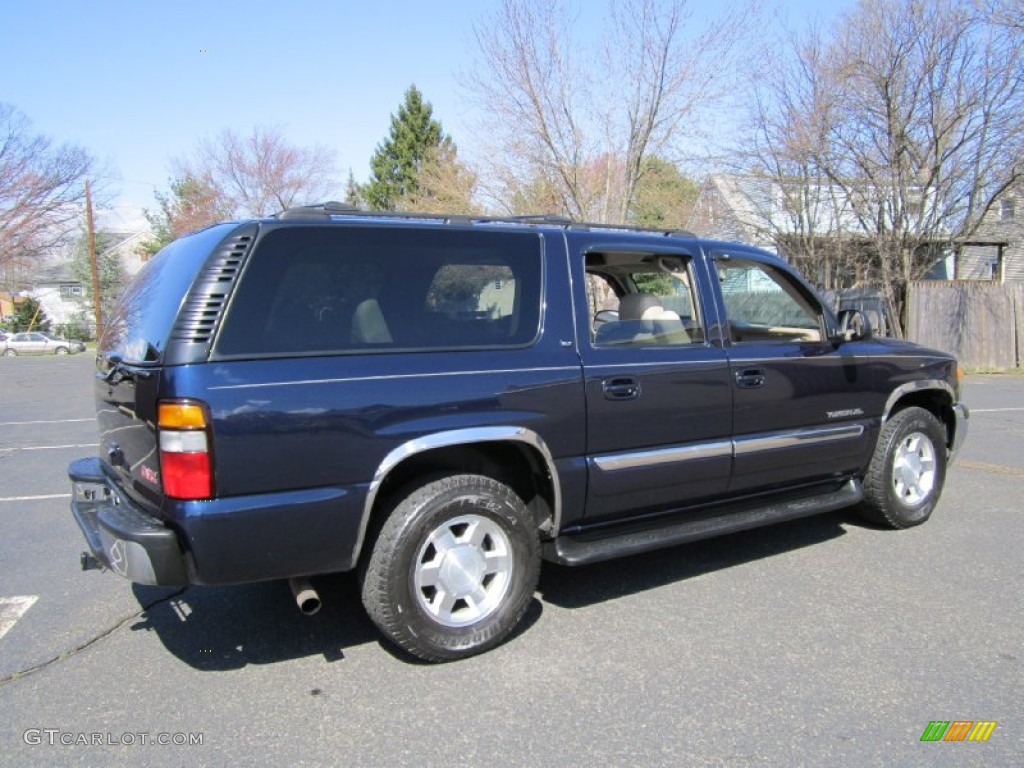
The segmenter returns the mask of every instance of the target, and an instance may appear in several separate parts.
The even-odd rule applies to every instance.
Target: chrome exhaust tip
[[[290,578],[289,585],[294,596],[298,608],[304,615],[311,616],[319,612],[322,606],[322,603],[318,593],[306,578]]]

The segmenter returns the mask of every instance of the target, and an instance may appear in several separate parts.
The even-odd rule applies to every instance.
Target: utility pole
[[[95,245],[95,234],[89,180],[85,180],[85,197],[88,243],[88,248],[91,271],[95,322],[97,340],[102,336],[101,301],[99,275]]]

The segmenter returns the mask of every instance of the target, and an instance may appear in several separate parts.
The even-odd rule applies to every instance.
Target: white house
[[[703,236],[749,243],[773,252],[788,260],[805,256],[799,249],[812,243],[818,246],[843,242],[852,246],[850,267],[859,272],[859,266],[867,267],[863,246],[869,249],[874,236],[856,214],[858,204],[861,209],[879,204],[870,186],[852,193],[844,187],[826,182],[782,181],[752,174],[714,174],[708,178],[702,187],[687,227]],[[937,262],[927,276],[934,279],[953,278],[953,251],[949,248],[949,256]],[[929,204],[922,194],[919,207]],[[786,252],[787,240],[794,252]],[[859,242],[863,250],[856,250]],[[952,244],[943,242],[939,246]]]
[[[94,316],[91,303],[84,298],[91,294],[91,285],[83,285],[82,281],[72,273],[70,255],[65,253],[62,257],[34,271],[23,293],[37,300],[53,326],[84,325],[87,333],[94,333]],[[138,213],[139,209],[132,207],[120,207],[111,210],[98,212],[96,219],[99,231],[96,241],[97,257],[103,257],[115,253],[119,259],[125,281],[129,280],[142,268],[144,261],[137,248],[152,234],[148,224]]]

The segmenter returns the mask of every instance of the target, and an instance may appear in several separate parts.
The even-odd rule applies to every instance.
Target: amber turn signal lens
[[[165,402],[158,405],[158,426],[162,428],[176,428],[181,429],[194,428],[201,429],[206,427],[206,418],[203,408],[197,404]]]

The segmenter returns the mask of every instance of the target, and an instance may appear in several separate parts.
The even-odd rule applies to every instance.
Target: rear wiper
[[[125,370],[123,366],[123,358],[115,354],[111,354],[106,359],[111,366],[103,378],[107,383],[114,384],[118,383],[125,378]]]
[[[145,379],[151,377],[151,372],[142,369],[132,368],[124,363],[122,356],[115,353],[107,356],[106,359],[111,366],[107,373],[103,375],[103,379],[110,384],[116,384],[128,378],[134,378]]]

